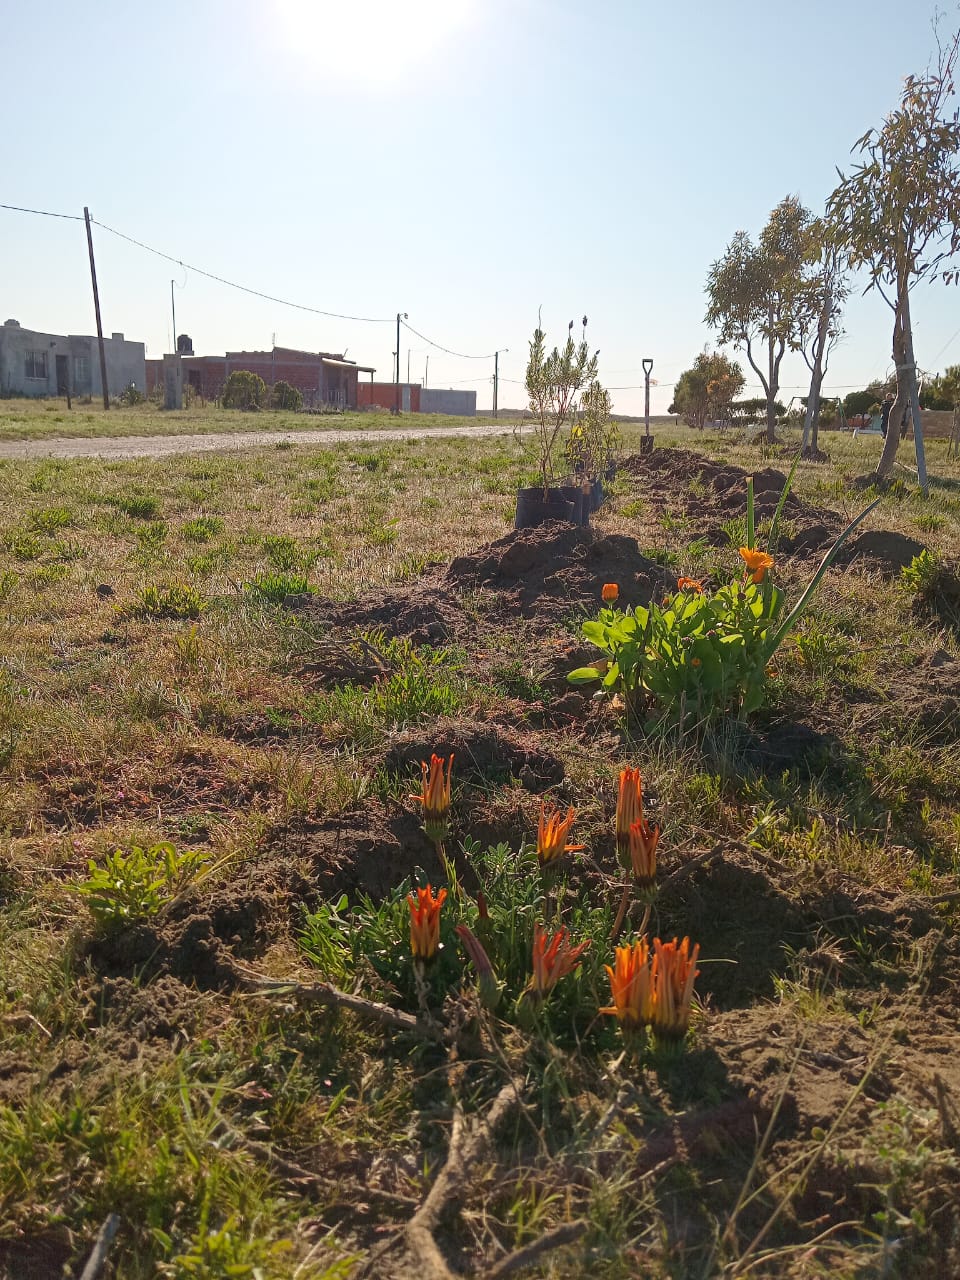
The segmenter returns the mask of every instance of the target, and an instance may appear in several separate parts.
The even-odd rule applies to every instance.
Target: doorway
[[[56,366],[56,374],[57,396],[68,396],[70,391],[69,384],[69,356],[57,354],[55,358]]]

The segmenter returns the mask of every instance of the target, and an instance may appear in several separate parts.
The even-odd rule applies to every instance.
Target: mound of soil
[[[525,617],[563,616],[578,605],[598,606],[603,583],[616,583],[620,589],[619,603],[626,606],[645,603],[663,592],[672,581],[660,566],[643,556],[635,539],[622,535],[604,535],[591,528],[549,522],[541,527],[513,532],[471,554],[454,559],[444,575],[445,585],[460,592],[481,589],[498,592],[501,609]]]
[[[81,950],[103,976],[136,975],[141,982],[167,974],[203,989],[231,989],[236,980],[233,958],[251,958],[262,954],[270,941],[270,922],[281,910],[288,893],[267,881],[252,887],[228,882],[198,885],[153,920],[142,920],[86,941]]]
[[[395,737],[389,746],[383,760],[384,767],[391,772],[407,774],[419,767],[421,761],[429,762],[432,752],[445,757],[454,752],[456,778],[489,783],[501,783],[515,777],[528,790],[538,794],[564,780],[564,766],[557,757],[541,748],[536,734],[522,736],[506,732],[495,724],[472,721],[440,721],[426,733],[421,729],[404,732]]]
[[[848,565],[859,562],[858,566],[870,571],[877,572],[888,578],[899,578],[900,571],[925,549],[924,544],[899,532],[886,530],[868,530],[859,534],[841,548],[837,558],[838,563]]]

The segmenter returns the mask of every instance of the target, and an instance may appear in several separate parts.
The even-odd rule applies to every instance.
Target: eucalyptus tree
[[[832,236],[830,227],[817,217],[808,228],[808,257],[814,269],[809,281],[811,307],[805,309],[807,326],[800,343],[801,354],[810,371],[811,378],[803,429],[802,453],[817,456],[819,420],[822,382],[828,368],[830,355],[842,333],[840,320],[848,292],[844,256]]]
[[[827,215],[836,228],[836,239],[853,268],[865,268],[869,277],[866,291],[875,288],[893,312],[892,351],[897,379],[896,397],[889,422],[897,427],[905,410],[913,415],[919,483],[925,493],[927,485],[909,293],[917,282],[942,276],[947,283],[959,281],[960,272],[942,268],[960,246],[960,112],[948,109],[955,92],[954,75],[960,43],[960,30],[944,45],[938,40],[937,59],[923,75],[907,77],[898,106],[885,118],[880,130],[870,129],[852,148],[864,159],[847,175],[838,170],[841,181],[827,202]],[[887,478],[893,469],[901,433],[888,430],[876,475]]]
[[[719,342],[742,348],[753,371],[761,381],[766,401],[766,438],[771,443],[775,440],[776,404],[782,359],[787,350],[797,351],[809,326],[811,299],[807,253],[811,216],[795,196],[787,196],[775,207],[755,244],[745,231],[738,231],[721,258],[710,266],[706,288],[708,299],[706,323],[719,330]]]

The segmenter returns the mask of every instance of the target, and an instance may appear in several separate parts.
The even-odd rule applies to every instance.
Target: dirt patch
[[[37,1235],[21,1239],[0,1241],[0,1280],[63,1280],[77,1251],[72,1232],[65,1226],[50,1228]]]
[[[419,768],[421,761],[429,761],[432,752],[445,757],[454,752],[457,780],[468,780],[482,783],[505,782],[514,777],[529,791],[539,793],[562,782],[565,768],[558,758],[540,747],[536,735],[510,734],[495,724],[471,721],[440,721],[425,734],[422,729],[400,733],[388,747],[383,760],[384,767],[393,772],[407,774]]]
[[[314,890],[322,899],[335,898],[345,892],[352,899],[362,892],[378,902],[419,870],[434,883],[444,879],[444,872],[433,843],[426,837],[418,816],[413,812],[387,806],[373,798],[360,808],[316,822],[310,821],[291,823],[270,833],[268,840],[270,851],[304,860],[310,867]]]
[[[855,563],[866,570],[879,573],[888,578],[899,578],[900,571],[925,549],[924,544],[899,532],[886,530],[867,530],[854,538],[842,548],[837,557],[839,564],[850,565]]]
[[[455,558],[444,575],[445,584],[459,592],[483,589],[498,592],[500,609],[525,617],[564,616],[579,605],[598,608],[602,584],[612,582],[620,586],[620,603],[625,606],[645,603],[661,594],[672,581],[662,568],[643,556],[635,539],[622,535],[604,535],[591,528],[563,525],[552,522],[538,528],[515,531],[469,555]]]
[[[858,734],[874,734],[882,727],[897,724],[902,726],[904,736],[934,745],[955,743],[960,735],[960,663],[943,650],[938,650],[914,668],[895,672],[896,679],[880,689],[870,701],[848,705],[847,711],[851,718],[851,724]]]
[[[115,977],[136,974],[139,982],[169,975],[202,989],[230,989],[235,983],[234,958],[250,959],[263,953],[271,938],[270,922],[279,915],[285,915],[289,889],[262,875],[256,886],[227,883],[196,886],[154,920],[137,921],[105,935],[92,937],[81,944],[81,955],[88,958],[102,975]]]

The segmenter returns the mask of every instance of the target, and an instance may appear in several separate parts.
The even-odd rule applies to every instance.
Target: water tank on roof
[[[20,323],[18,320],[10,318],[12,319],[7,319],[4,323],[4,327],[20,327]]]
[[[184,356],[194,356],[192,340],[188,334],[180,334],[177,338],[176,344],[177,354]]]

